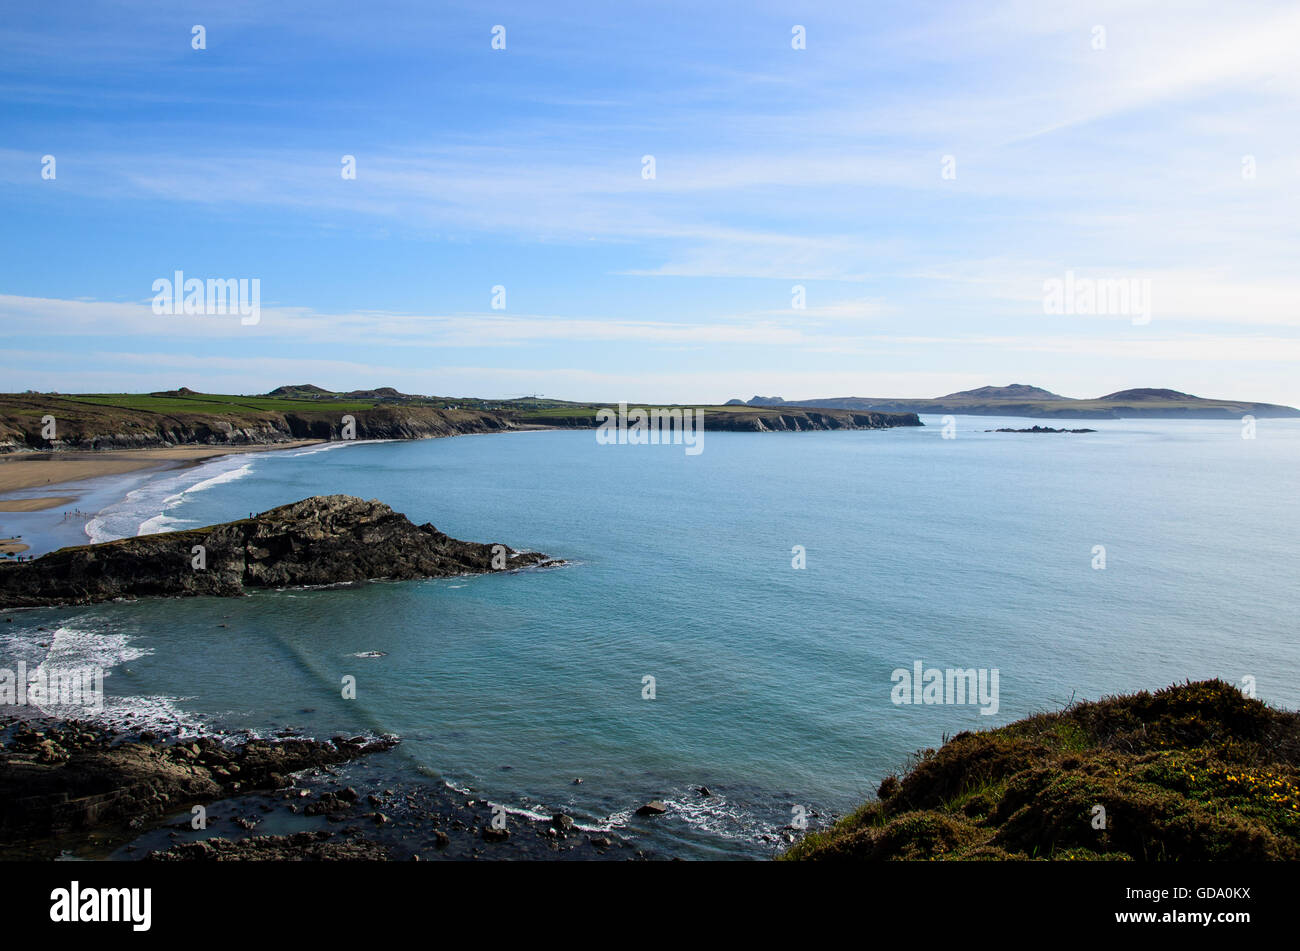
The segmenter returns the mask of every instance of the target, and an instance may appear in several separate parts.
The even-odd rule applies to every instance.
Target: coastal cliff
[[[246,397],[205,394],[184,390],[157,394],[68,396],[57,394],[0,394],[0,453],[91,451],[198,446],[247,446],[272,445],[303,440],[394,440],[555,428],[595,429],[601,405],[572,403],[539,405],[525,401],[456,401],[409,397],[400,402],[377,393],[344,394],[342,398]],[[776,408],[746,407],[702,407],[705,431],[755,432],[872,429],[923,425],[916,414],[784,406]]]
[[[885,413],[842,410],[808,409],[799,407],[765,408],[703,407],[701,411],[704,431],[737,432],[791,432],[853,430],[871,430],[924,425],[916,413]],[[543,416],[528,416],[529,420],[545,420],[547,427],[583,429],[595,427],[594,412],[584,412],[548,413]],[[647,408],[630,405],[630,409]]]
[[[195,445],[240,446],[271,445],[307,439],[338,440],[344,438],[345,417],[350,417],[355,428],[349,437],[360,440],[410,439],[505,431],[518,426],[503,413],[473,409],[442,409],[424,406],[381,405],[359,408],[345,404],[336,410],[317,408],[305,402],[301,409],[271,410],[232,403],[211,409],[195,399],[192,410],[182,400],[164,401],[142,397],[140,406],[124,407],[93,404],[50,396],[22,394],[4,397],[0,406],[0,452],[15,451],[117,450]],[[55,421],[53,438],[44,436],[46,418]]]
[[[250,588],[322,585],[378,579],[409,579],[512,570],[553,561],[538,552],[519,552],[505,546],[465,542],[449,537],[429,524],[417,526],[385,504],[342,495],[312,497],[241,520],[190,530],[126,538],[106,543],[64,548],[28,562],[0,564],[0,608],[79,604],[146,596],[238,596]]]

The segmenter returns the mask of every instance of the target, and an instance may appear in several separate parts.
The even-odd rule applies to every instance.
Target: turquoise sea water
[[[259,593],[243,599],[185,599],[15,612],[0,646],[6,656],[84,658],[115,665],[107,681],[114,712],[223,729],[300,727],[315,736],[366,730],[400,733],[406,769],[523,810],[566,809],[588,823],[617,828],[670,855],[767,855],[797,806],[824,814],[852,809],[916,749],[1069,702],[1211,676],[1253,679],[1263,700],[1300,707],[1296,550],[1300,420],[1262,420],[1252,441],[1237,421],[1060,421],[1101,431],[1077,436],[984,433],[1034,421],[959,417],[956,439],[943,439],[938,417],[923,429],[775,434],[708,433],[698,457],[673,446],[597,446],[592,432],[555,431],[345,446],[234,457],[130,486],[90,525],[97,538],[224,521],[319,493],[372,497],[456,537],[540,550],[571,562],[565,568],[492,576]],[[923,666],[998,669],[999,709],[988,716],[972,705],[894,705],[892,670]],[[668,816],[642,820],[629,812],[653,797],[670,803]],[[342,676],[357,677],[357,700],[340,698]],[[806,569],[792,568],[793,546],[806,548]],[[644,677],[655,677],[655,699],[643,698]],[[1106,568],[1094,569],[1096,545],[1105,546]]]

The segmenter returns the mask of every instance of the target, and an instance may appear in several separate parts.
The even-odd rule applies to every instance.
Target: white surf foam
[[[146,520],[137,528],[137,535],[141,536],[145,535],[170,532],[192,523],[192,520],[181,519],[162,514]]]
[[[99,543],[137,535],[145,535],[174,530],[196,523],[168,514],[185,501],[188,495],[244,478],[253,472],[253,463],[240,456],[226,456],[210,460],[194,468],[165,474],[132,490],[119,502],[105,508],[86,523],[85,531],[91,543]]]
[[[246,463],[238,468],[224,472],[201,481],[191,486],[180,494],[181,499],[185,495],[205,491],[217,485],[225,484],[245,477],[253,472],[252,463]]]
[[[385,440],[343,440],[323,444],[299,451],[289,453],[290,456],[296,457],[310,455],[343,448],[350,446],[376,444]]]

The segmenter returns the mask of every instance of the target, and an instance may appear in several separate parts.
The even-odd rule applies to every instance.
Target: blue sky
[[[720,401],[735,396],[932,396],[982,384],[1033,383],[1073,397],[1162,385],[1204,395],[1299,404],[1300,10],[1294,3],[766,3],[381,3],[50,3],[8,10],[0,30],[0,305],[2,389],[261,392],[282,383],[498,397],[537,393],[574,400]],[[262,318],[154,315],[152,283],[181,269],[187,277],[260,279]],[[1044,313],[1044,283],[1071,271],[1080,279],[1150,281],[1152,317]],[[191,49],[193,25],[206,28],[206,50]],[[356,180],[341,177],[343,155],[356,156]],[[506,309],[491,308],[493,286],[506,287]],[[805,27],[807,49],[791,49],[794,26]],[[506,49],[491,49],[496,24],[506,27]],[[56,178],[41,177],[43,156],[55,156]],[[655,156],[655,179],[642,177],[642,156]],[[792,307],[793,286],[805,287],[806,308]]]

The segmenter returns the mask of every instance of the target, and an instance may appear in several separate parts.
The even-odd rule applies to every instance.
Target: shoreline
[[[664,858],[615,830],[585,826],[558,808],[540,816],[509,808],[504,814],[480,793],[462,792],[436,780],[414,783],[393,771],[401,740],[390,735],[317,740],[282,731],[266,739],[231,735],[180,738],[114,728],[75,719],[0,717],[0,786],[23,789],[30,795],[0,810],[0,826],[8,833],[0,847],[0,862],[21,859],[51,860],[62,854],[99,861],[205,861],[241,859],[402,860],[437,858],[447,860],[536,859],[590,861]],[[83,777],[83,796],[70,801],[60,797],[59,772]],[[195,830],[190,805],[204,805],[206,826]]]
[[[93,479],[152,469],[162,471],[192,467],[211,459],[229,455],[301,448],[329,442],[321,439],[308,439],[269,444],[230,446],[184,446],[162,449],[123,449],[11,454],[0,456],[0,512],[30,512],[54,508],[76,500],[76,495],[34,497],[13,497],[17,493],[38,488],[63,489]]]
[[[326,440],[300,440],[274,444],[239,446],[201,446],[122,450],[70,451],[0,455],[0,558],[7,562],[39,556],[66,547],[95,542],[86,526],[146,483],[248,453],[302,449],[330,443]]]

